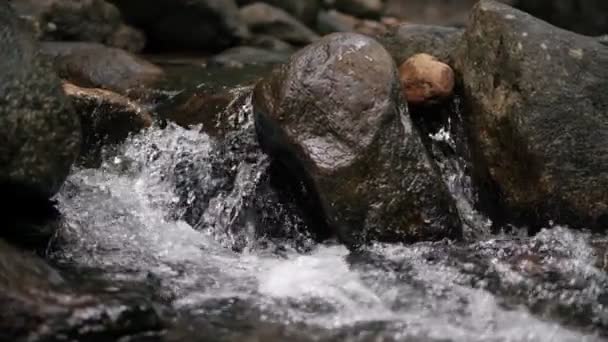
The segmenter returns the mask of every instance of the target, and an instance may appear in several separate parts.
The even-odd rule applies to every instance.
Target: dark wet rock
[[[103,43],[133,51],[141,51],[145,43],[145,37],[135,29],[124,25],[120,12],[114,5],[103,0],[15,0],[13,3],[18,13],[33,21],[38,30],[42,40],[72,41],[86,41]],[[122,36],[120,40],[116,38]]]
[[[80,142],[80,124],[61,88],[59,80],[53,71],[48,61],[39,55],[38,48],[30,34],[24,30],[8,2],[0,2],[0,74],[0,187],[17,190],[18,192],[5,192],[6,200],[15,201],[19,198],[39,197],[48,198],[55,194],[67,176],[70,168],[78,153]]]
[[[240,20],[237,6],[233,0],[111,0],[121,11],[128,23],[144,30],[151,48],[157,50],[174,50],[178,49],[199,51],[218,50],[231,46],[249,35],[247,29]]]
[[[355,32],[372,36],[379,36],[387,33],[387,26],[379,22],[368,20],[363,20],[350,15],[333,10],[326,11],[321,11],[318,16],[317,23],[317,30],[322,34],[327,34],[337,32]]]
[[[294,55],[289,64],[276,69],[272,74],[257,85],[254,94],[254,108],[258,136],[264,149],[285,167],[293,178],[301,183],[312,203],[318,206],[309,214],[320,217],[350,246],[373,240],[392,241],[412,241],[460,236],[459,220],[447,191],[411,123],[403,100],[397,70],[389,54],[374,40],[363,35],[342,33],[330,35]]]
[[[237,0],[238,6],[248,5],[257,2],[263,2],[282,9],[303,23],[309,25],[314,25],[321,3],[320,5],[321,0],[300,0],[296,1],[290,0]]]
[[[85,87],[106,89],[125,94],[129,89],[150,86],[162,78],[164,72],[159,67],[139,57],[120,49],[106,47],[100,44],[76,42],[47,42],[42,44],[42,52],[54,60],[55,67],[60,77],[79,86]]]
[[[434,56],[443,62],[451,64],[452,56],[464,31],[456,28],[426,25],[406,24],[403,24],[390,28],[388,33],[377,38],[390,53],[399,65],[409,58],[418,53],[426,53]]]
[[[276,64],[284,62],[290,57],[290,53],[272,51],[255,47],[245,46],[241,46],[228,49],[213,57],[209,60],[210,64],[215,64],[228,67],[242,67],[246,65],[253,65]]]
[[[507,218],[537,227],[551,220],[575,226],[605,228],[608,211],[608,147],[608,125],[606,119],[608,104],[608,49],[595,39],[559,29],[511,7],[491,1],[481,1],[474,9],[457,57],[457,69],[462,74],[469,111],[469,128],[476,157],[477,177],[480,184],[486,184],[488,192],[498,193],[497,201],[504,210],[503,215]]]
[[[601,0],[563,0],[559,1],[545,0],[518,0],[514,2],[514,6],[534,16],[547,21],[552,24],[569,30],[588,35],[596,35],[608,33],[608,2]]]
[[[318,38],[317,34],[289,14],[283,10],[264,3],[258,2],[244,7],[240,9],[241,16],[252,32],[258,34],[262,34],[272,36],[287,42],[299,45],[303,45],[308,44],[314,41]]]
[[[151,114],[140,105],[119,94],[107,90],[92,88],[82,88],[65,82],[63,89],[72,102],[75,111],[79,114],[82,125],[83,138],[81,152],[81,156],[86,160],[94,161],[99,159],[99,155],[104,147],[115,145],[122,142],[130,135],[150,126],[153,120]]]
[[[372,18],[378,18],[381,14],[384,7],[383,0],[324,0],[327,7],[328,6],[334,8],[342,12],[347,13],[353,15],[357,17]]]
[[[125,295],[121,297],[101,292],[91,293],[77,291],[55,270],[34,254],[19,250],[0,240],[0,304],[4,308],[0,312],[0,341],[46,341],[69,340],[112,340],[145,332],[161,332],[162,326],[158,314],[150,302],[144,299]]]
[[[608,35],[605,35],[598,37],[599,42],[605,45],[608,45]]]
[[[193,91],[185,91],[177,95],[157,108],[160,117],[186,128],[199,125],[202,125],[202,130],[213,137],[220,137],[225,136],[227,132],[237,131],[241,128],[244,118],[239,115],[240,109],[248,104],[251,95],[252,87],[242,87],[219,91],[214,91],[206,89],[196,89]]]
[[[455,80],[454,73],[450,66],[439,61],[433,56],[426,54],[416,54],[408,59],[399,67],[400,77],[405,97],[408,103],[413,105],[430,104],[440,102],[452,96],[454,90]]]
[[[476,0],[386,0],[384,15],[395,17],[411,23],[433,25],[462,26],[466,23],[469,11],[473,5],[478,1]],[[503,0],[507,2],[512,0]]]

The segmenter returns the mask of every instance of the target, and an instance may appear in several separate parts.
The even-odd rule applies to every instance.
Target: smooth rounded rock
[[[336,33],[328,36],[302,50],[292,57],[289,64],[275,69],[271,75],[256,85],[253,100],[256,126],[261,144],[266,151],[286,168],[295,182],[302,184],[309,199],[309,214],[322,218],[330,230],[334,231],[344,243],[352,247],[371,241],[408,241],[431,240],[460,236],[460,223],[451,198],[411,122],[402,95],[397,69],[390,55],[379,43],[369,37],[352,33]]]
[[[454,73],[450,66],[439,61],[433,56],[426,54],[418,54],[411,57],[402,64],[399,69],[401,82],[405,96],[409,104],[432,104],[448,98],[452,95],[454,88]]]

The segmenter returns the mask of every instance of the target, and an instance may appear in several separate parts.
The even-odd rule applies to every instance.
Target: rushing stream
[[[255,222],[240,218],[269,164],[268,158],[260,152],[247,153],[247,158],[228,156],[222,143],[196,129],[188,130],[171,124],[164,128],[154,127],[131,138],[115,152],[107,156],[99,169],[75,169],[58,197],[59,208],[65,217],[65,228],[59,233],[60,247],[51,254],[57,264],[76,269],[91,270],[106,280],[150,285],[150,296],[172,308],[189,332],[181,340],[223,340],[278,341],[282,340],[425,341],[602,341],[608,334],[608,274],[604,269],[602,248],[607,242],[600,237],[559,227],[544,230],[535,237],[490,234],[485,227],[489,223],[473,210],[461,174],[448,174],[445,178],[457,200],[465,222],[478,222],[476,229],[486,229],[485,234],[470,231],[475,223],[467,224],[469,241],[463,243],[437,242],[404,246],[377,244],[354,254],[338,243],[314,244],[305,237],[297,245],[290,239],[272,239],[260,234]],[[241,133],[252,133],[250,105],[246,103],[237,114],[245,117]],[[230,159],[230,170],[218,170],[217,160]],[[450,142],[449,131],[431,137],[436,141]],[[442,165],[444,172],[455,172],[453,167]]]

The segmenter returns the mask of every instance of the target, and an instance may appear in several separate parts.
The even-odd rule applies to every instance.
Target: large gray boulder
[[[247,28],[243,24],[240,19],[237,6],[234,0],[111,0],[121,11],[127,22],[139,28],[143,29],[147,36],[151,48],[157,50],[173,50],[177,49],[194,50],[220,50],[231,46],[248,36]]]
[[[298,45],[306,45],[318,39],[318,35],[313,31],[288,13],[281,9],[261,2],[258,2],[245,6],[240,9],[241,16],[252,33],[267,35],[277,38],[286,42]]]
[[[371,241],[409,241],[430,240],[461,236],[459,221],[452,201],[409,118],[401,90],[395,63],[385,49],[372,38],[352,33],[338,33],[327,36],[292,56],[289,63],[274,70],[272,74],[255,86],[253,101],[258,136],[264,149],[286,168],[296,183],[303,185],[311,203],[310,214],[322,218],[330,229],[337,233],[341,240],[351,246]]]
[[[560,29],[520,11],[494,1],[482,0],[474,8],[457,56],[457,69],[462,75],[466,99],[469,106],[468,121],[478,164],[478,177],[481,183],[494,185],[506,218],[537,226],[546,225],[550,220],[575,226],[606,228],[608,221],[608,49],[595,39]]]
[[[18,193],[2,194],[9,197],[50,197],[55,194],[67,176],[71,166],[78,153],[80,142],[80,124],[62,90],[58,79],[47,61],[40,56],[37,46],[29,33],[24,30],[9,2],[1,1],[0,6],[0,101],[0,185],[14,189],[18,189]]]

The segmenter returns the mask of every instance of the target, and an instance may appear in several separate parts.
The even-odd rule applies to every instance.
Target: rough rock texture
[[[470,8],[478,1],[476,0],[387,0],[385,7],[385,15],[396,17],[411,23],[433,25],[463,26],[466,22]]]
[[[413,241],[460,236],[460,225],[452,201],[447,191],[411,123],[401,93],[397,70],[391,57],[381,45],[369,37],[351,33],[339,33],[330,35],[302,50],[292,57],[289,64],[279,68],[256,86],[253,101],[256,125],[261,143],[268,153],[285,166],[296,182],[302,182],[306,193],[312,200],[311,215],[321,216],[346,244],[352,246],[373,240],[390,241]]]
[[[406,60],[399,68],[401,81],[408,104],[431,104],[445,99],[451,96],[454,89],[455,79],[453,70],[448,65],[438,61],[435,57],[427,54],[417,54]]]
[[[59,81],[48,62],[38,54],[38,48],[30,34],[22,29],[16,15],[8,2],[4,1],[0,3],[0,100],[0,186],[19,190],[15,193],[9,192],[11,201],[21,197],[49,197],[55,194],[65,179],[73,162],[77,155],[80,143],[80,123],[61,89]]]
[[[434,56],[443,62],[450,64],[452,59],[452,55],[456,48],[462,36],[463,30],[457,28],[428,25],[406,24],[402,24],[391,28],[387,34],[378,37],[379,42],[387,49],[399,65],[412,56],[419,53],[426,53]]]
[[[61,77],[77,85],[85,87],[109,89],[123,94],[129,89],[152,85],[163,77],[163,71],[157,66],[123,50],[106,47],[100,44],[92,43],[68,42],[48,42],[42,44],[42,52],[54,60],[55,68]]]
[[[226,48],[233,45],[248,36],[248,31],[239,18],[238,8],[234,0],[111,0],[121,11],[128,23],[144,30],[148,39],[151,48],[157,50],[172,50],[179,49],[203,51]]]
[[[119,9],[104,0],[14,0],[13,2],[19,14],[28,17],[35,25],[42,40],[81,41],[98,42],[132,51],[141,51],[145,44],[145,36],[137,30],[124,24]]]
[[[122,142],[131,134],[150,126],[153,120],[151,115],[145,108],[123,96],[107,90],[91,88],[82,88],[69,83],[64,83],[63,88],[73,104],[75,111],[79,114],[82,125],[83,138],[81,152],[85,159],[96,160],[102,148]]]
[[[481,183],[496,186],[507,217],[537,226],[544,225],[550,220],[571,225],[604,228],[608,225],[608,90],[608,48],[594,39],[559,29],[522,12],[497,2],[484,0],[475,7],[458,53],[457,68],[462,75],[466,97],[470,108],[469,119],[470,130],[478,157],[477,167],[485,165],[488,172],[478,172]]]
[[[518,8],[555,25],[576,32],[589,35],[596,35],[608,33],[608,2],[603,0],[562,0],[558,1],[550,0],[518,0],[513,4]]]
[[[299,0],[295,1],[293,0],[237,0],[238,6],[248,5],[257,2],[263,2],[282,9],[304,23],[310,25],[314,25],[317,17],[317,14],[320,8],[320,0]]]
[[[272,36],[287,42],[299,45],[309,44],[317,39],[318,35],[289,14],[283,10],[264,3],[256,3],[246,6],[240,9],[241,16],[249,28],[253,33]]]

